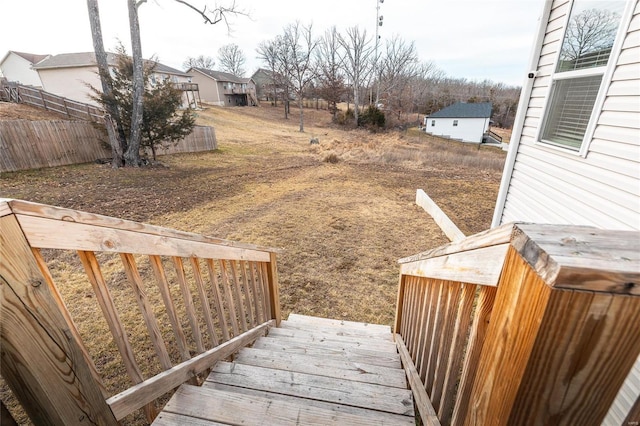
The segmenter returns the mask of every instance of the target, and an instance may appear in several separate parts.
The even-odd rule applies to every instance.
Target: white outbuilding
[[[492,106],[491,102],[477,103],[470,103],[458,102],[425,117],[425,131],[430,134],[458,140],[465,142],[481,143],[486,132],[489,130]]]

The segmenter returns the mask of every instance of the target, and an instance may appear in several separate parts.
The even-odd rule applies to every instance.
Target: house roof
[[[24,52],[10,51],[6,54],[4,58],[5,58],[11,53],[13,53],[21,57],[26,60],[32,64],[35,64],[45,59],[51,55],[47,54],[36,54]]]
[[[77,53],[66,53],[52,56],[33,66],[34,69],[43,69],[64,68],[79,67],[94,66],[97,64],[94,52],[81,52]],[[156,66],[155,71],[160,73],[164,73],[182,76],[189,76],[186,73],[158,62],[155,62]],[[107,51],[107,61],[109,65],[114,66],[116,63],[117,55]],[[144,61],[148,63],[153,62],[149,60]]]
[[[220,71],[216,71],[198,67],[192,67],[186,72],[188,73],[194,70],[203,74],[217,81],[237,83],[249,83],[250,79],[236,76],[230,73]]]
[[[459,102],[429,115],[428,118],[490,118],[492,107],[492,102],[476,103],[469,103]]]

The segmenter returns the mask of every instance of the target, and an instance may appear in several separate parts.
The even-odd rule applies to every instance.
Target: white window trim
[[[564,31],[553,65],[553,70],[549,76],[551,80],[545,96],[545,105],[541,113],[540,125],[538,127],[534,145],[551,150],[586,158],[591,144],[597,123],[602,112],[603,107],[622,48],[624,40],[631,22],[636,0],[627,0],[625,7],[607,65],[603,67],[590,68],[573,71],[556,72],[566,31],[574,4],[573,0],[564,20],[563,27]],[[564,79],[584,77],[602,74],[602,80],[585,133],[581,146],[579,150],[573,150],[552,142],[542,140],[542,133],[550,103],[553,86],[555,81]]]

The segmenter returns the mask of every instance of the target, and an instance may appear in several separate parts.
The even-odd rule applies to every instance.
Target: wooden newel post
[[[625,237],[614,231],[602,231],[589,228],[581,233],[568,234],[537,233],[542,243],[523,237],[520,242],[516,237],[509,249],[498,287],[489,327],[481,354],[468,408],[464,417],[464,424],[600,424],[640,352],[640,297],[636,290],[640,282],[640,274],[637,267],[637,244],[631,240],[638,238],[637,234]]]
[[[279,295],[278,274],[277,269],[276,254],[272,252],[270,255],[270,260],[268,266],[267,272],[268,276],[269,296],[269,304],[271,312],[271,318],[276,320],[276,325],[279,326],[281,321],[281,315],[280,308]]]
[[[75,338],[75,327],[69,323],[65,315],[66,310],[43,274],[15,216],[5,210],[0,213],[0,320],[1,374],[19,400],[33,422],[39,425],[86,424],[117,425],[116,421],[101,392],[101,386],[94,377],[92,367],[88,364],[80,342]]]

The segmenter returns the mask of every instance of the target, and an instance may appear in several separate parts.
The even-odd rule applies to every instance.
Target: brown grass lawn
[[[291,119],[284,120],[281,108],[210,108],[200,112],[199,123],[214,126],[220,148],[214,152],[159,157],[161,163],[148,168],[111,170],[107,165],[88,164],[4,174],[0,177],[0,196],[51,204],[235,240],[285,249],[278,259],[283,317],[291,312],[390,325],[394,316],[398,271],[397,259],[444,244],[448,241],[429,216],[414,204],[416,188],[423,188],[467,235],[489,228],[505,155],[502,151],[433,138],[417,131],[376,133],[332,127],[327,111],[305,110],[305,133],[298,132],[298,118],[293,107]],[[87,314],[72,311],[91,354],[101,354],[108,339],[99,339],[81,323]],[[86,281],[68,278],[68,282],[58,282],[66,299],[88,297],[91,288]],[[128,386],[116,377],[106,378],[107,386],[114,393]],[[63,280],[74,275],[63,271],[78,262],[70,260],[56,276]],[[320,145],[309,145],[309,137],[319,137]],[[2,394],[3,401],[9,397],[6,389]]]

